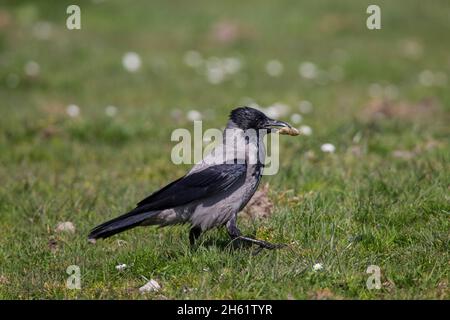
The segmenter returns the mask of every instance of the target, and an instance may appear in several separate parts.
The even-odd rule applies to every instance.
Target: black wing
[[[183,177],[173,182],[139,202],[135,210],[139,211],[162,210],[170,208],[178,207],[203,198],[214,195],[220,192],[225,192],[238,186],[244,183],[246,174],[246,164],[221,164],[206,168],[202,170]]]
[[[236,188],[244,183],[246,174],[246,164],[223,164],[206,168],[203,170],[183,177],[171,183],[138,203],[137,207],[129,212],[102,224],[94,228],[89,235],[89,239],[105,238],[136,226],[140,224],[153,214],[151,211],[157,211],[181,206],[197,200]]]

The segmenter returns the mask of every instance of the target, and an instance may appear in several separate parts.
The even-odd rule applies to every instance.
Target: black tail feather
[[[128,213],[123,215],[109,221],[103,223],[92,229],[88,237],[88,239],[92,240],[102,238],[102,239],[107,238],[113,235],[135,227],[140,225],[143,221],[149,218],[149,213],[142,213],[134,215]]]

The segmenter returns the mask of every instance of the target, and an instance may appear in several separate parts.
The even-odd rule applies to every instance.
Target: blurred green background
[[[446,0],[420,1],[169,1],[2,1],[0,7],[0,298],[258,298],[448,298],[449,254],[449,213],[450,27],[450,2]],[[242,223],[244,230],[293,244],[290,249],[253,256],[248,251],[230,252],[219,245],[206,245],[193,253],[188,249],[186,228],[135,230],[90,247],[85,240],[91,227],[128,209],[141,198],[184,173],[188,166],[174,166],[170,161],[172,130],[182,127],[192,130],[192,120],[202,118],[204,128],[223,127],[230,109],[240,105],[258,106],[273,116],[292,122],[308,135],[282,139],[280,174],[263,179],[270,183],[270,199],[275,205],[270,219]],[[66,267],[74,263],[83,267],[83,290],[65,289]],[[383,287],[379,290],[367,290],[365,270],[370,263],[381,266]],[[67,5],[76,3],[81,9],[81,30],[66,29]],[[381,6],[381,30],[367,30],[368,4]],[[136,289],[146,282],[142,277],[160,280],[163,290],[143,297]],[[74,234],[54,231],[60,221],[71,221],[76,227]],[[221,230],[207,234],[205,243],[228,239]],[[131,267],[121,274],[113,266],[123,262]],[[336,152],[322,152],[321,145],[331,143]],[[324,270],[316,273],[311,267],[320,262]],[[118,245],[117,238],[126,240],[127,246]]]

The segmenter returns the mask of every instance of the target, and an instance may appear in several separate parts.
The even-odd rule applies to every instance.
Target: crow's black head
[[[231,111],[230,116],[230,120],[239,128],[244,130],[253,129],[263,129],[266,123],[269,118],[262,112],[256,109],[248,107],[240,107]]]
[[[231,111],[230,116],[230,120],[233,125],[243,130],[254,129],[254,130],[267,129],[269,130],[275,127],[292,127],[285,122],[274,120],[268,117],[262,112],[256,109],[248,107],[240,107]]]

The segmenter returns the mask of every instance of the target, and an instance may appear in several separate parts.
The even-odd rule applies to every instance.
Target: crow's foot
[[[262,249],[266,249],[271,250],[278,249],[282,248],[286,246],[285,244],[274,244],[266,241],[244,236],[238,236],[234,238],[233,238],[231,242],[234,246],[246,243],[247,244],[254,244],[259,246],[259,247],[254,253],[255,255],[259,253]]]

